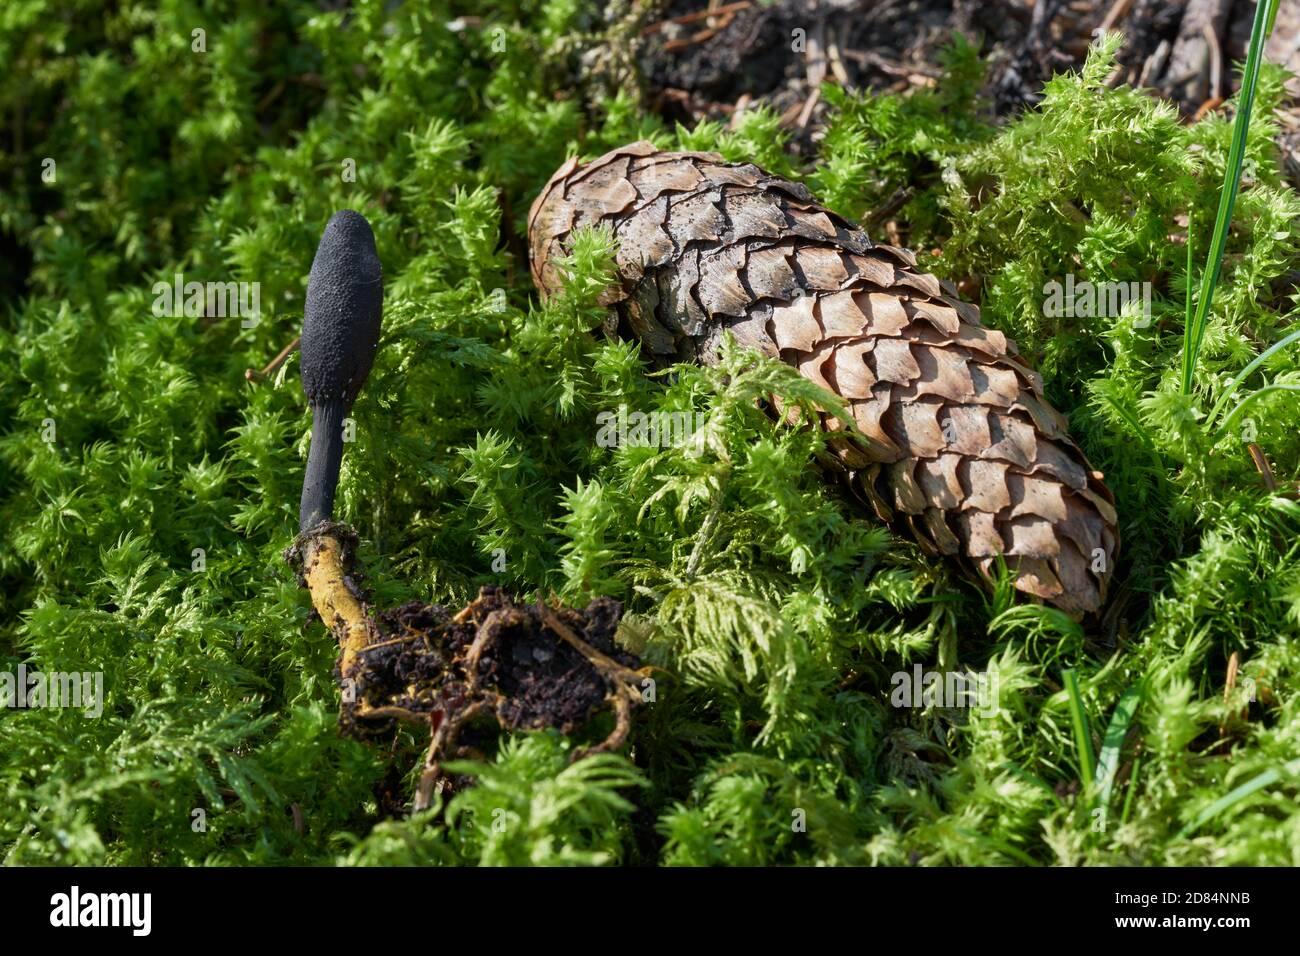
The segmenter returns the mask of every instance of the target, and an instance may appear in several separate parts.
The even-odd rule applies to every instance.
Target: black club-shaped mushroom
[[[318,246],[309,277],[301,339],[301,380],[313,414],[312,438],[300,505],[300,533],[284,555],[310,593],[314,609],[339,643],[340,728],[363,739],[386,732],[395,718],[430,727],[430,744],[412,808],[428,809],[434,793],[447,781],[442,762],[460,753],[457,735],[465,722],[485,714],[496,714],[501,726],[550,726],[572,729],[601,709],[613,709],[616,725],[602,743],[573,751],[573,758],[615,749],[626,739],[647,671],[612,646],[621,604],[601,597],[585,613],[539,601],[533,608],[485,589],[479,599],[451,618],[439,611],[416,648],[398,649],[404,638],[390,639],[383,616],[375,618],[351,570],[358,536],[344,523],[333,521],[333,505],[343,453],[343,422],[371,370],[380,333],[382,308],[382,273],[372,230],[363,215],[344,209],[330,218]],[[488,643],[508,635],[517,642],[523,626],[535,650],[521,662],[515,645],[516,665],[529,678],[520,687],[543,688],[534,702],[506,686],[480,683],[479,657]],[[464,660],[444,654],[447,628],[475,628],[475,640],[463,646]],[[406,656],[411,653],[425,661],[406,674]],[[384,696],[391,678],[397,681],[394,700]],[[550,670],[534,665],[564,655]],[[606,646],[587,642],[590,633]],[[587,669],[576,667],[574,650]],[[387,655],[395,649],[402,661]]]
[[[301,340],[301,381],[313,414],[312,438],[300,505],[300,532],[331,519],[343,452],[343,422],[371,370],[380,334],[383,292],[382,270],[371,226],[362,214],[345,209],[334,214],[326,226],[310,270]]]

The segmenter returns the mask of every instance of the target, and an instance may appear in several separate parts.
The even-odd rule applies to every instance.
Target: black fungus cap
[[[306,531],[331,518],[342,460],[344,418],[371,371],[380,333],[383,294],[382,272],[372,231],[365,217],[352,210],[340,210],[329,220],[319,243],[309,277],[301,342],[301,378],[313,415],[312,439],[300,503],[300,531]]]
[[[382,271],[372,230],[366,218],[353,210],[336,211],[327,224],[313,260],[307,289],[301,345],[301,377],[304,391],[312,405],[341,399],[346,407],[352,404],[371,370],[380,334],[383,291]]]

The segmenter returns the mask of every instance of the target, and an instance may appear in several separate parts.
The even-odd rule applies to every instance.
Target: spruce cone
[[[960,300],[953,285],[920,271],[907,250],[872,243],[856,226],[819,205],[805,187],[773,176],[751,164],[729,164],[716,154],[661,152],[646,141],[609,152],[583,167],[573,158],[558,170],[531,207],[529,225],[533,278],[544,296],[557,292],[563,281],[556,265],[576,227],[607,222],[619,240],[619,283],[602,300],[616,309],[617,334],[641,340],[644,353],[660,364],[713,360],[723,333],[791,365],[845,400],[862,435],[845,431],[829,439],[837,468],[881,519],[909,532],[928,553],[962,556],[988,581],[1002,554],[1019,588],[1077,616],[1100,608],[1119,542],[1113,497],[1066,432],[1066,420],[1043,399],[1041,377],[1017,359],[1016,345],[1000,332],[981,326],[978,308]],[[842,430],[837,418],[822,416],[823,428]]]

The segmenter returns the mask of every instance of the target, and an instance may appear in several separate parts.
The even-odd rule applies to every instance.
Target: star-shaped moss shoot
[[[383,277],[373,233],[365,216],[347,208],[334,214],[326,225],[311,268],[307,290],[301,346],[301,381],[313,414],[312,438],[300,505],[300,532],[331,519],[343,452],[343,422],[371,370],[379,338],[382,317]]]

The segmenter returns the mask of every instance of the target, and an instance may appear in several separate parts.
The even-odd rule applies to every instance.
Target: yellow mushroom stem
[[[305,544],[303,556],[304,575],[315,609],[337,639],[341,651],[340,672],[345,680],[352,675],[360,651],[370,643],[375,629],[362,603],[349,585],[342,541],[326,532],[310,538]]]

